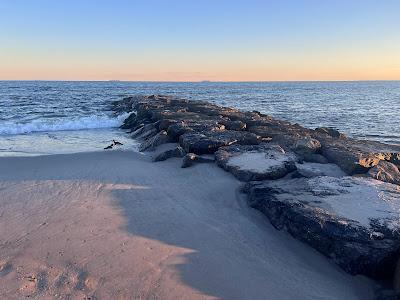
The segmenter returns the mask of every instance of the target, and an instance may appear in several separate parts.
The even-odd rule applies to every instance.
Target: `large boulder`
[[[122,125],[121,126],[122,129],[131,129],[137,126],[137,116],[135,112],[132,112],[124,121]],[[118,109],[117,111],[119,111]]]
[[[186,168],[190,167],[196,163],[213,163],[214,161],[214,159],[208,157],[204,157],[196,154],[194,153],[188,153],[183,157],[181,166],[182,168]]]
[[[296,156],[292,153],[286,153],[280,146],[276,145],[261,144],[253,146],[237,145],[220,148],[215,154],[216,160],[218,165],[227,171],[231,173],[241,181],[246,181],[270,179],[277,179],[283,177],[296,169]]]
[[[239,120],[235,121],[227,120],[223,120],[218,122],[223,125],[224,125],[227,130],[232,130],[239,131],[246,130],[247,124]]]
[[[400,172],[398,167],[394,164],[387,161],[379,161],[377,165],[370,169],[368,173],[372,178],[383,181],[395,184],[400,185]]]
[[[320,127],[315,129],[315,131],[318,133],[327,135],[334,138],[345,138],[345,135],[341,133],[337,130],[333,128],[327,127]]]
[[[329,137],[325,138],[319,135],[319,140],[321,143],[321,154],[327,158],[329,162],[337,164],[349,175],[364,173],[368,172],[368,170],[378,164],[380,160],[385,160],[397,164],[399,163],[400,150],[400,146],[393,145],[389,145],[373,141],[358,140],[347,138],[334,139]]]
[[[314,154],[319,152],[321,148],[321,143],[316,139],[309,137],[304,137],[304,138],[297,140],[294,147],[294,150],[297,152],[303,153],[304,152]]]
[[[168,149],[164,151],[157,153],[153,159],[154,162],[163,161],[164,161],[171,158],[178,158],[183,157],[185,156],[185,152],[182,147],[178,146],[172,149]]]
[[[185,150],[187,152],[192,152],[198,154],[211,154],[218,150],[219,147],[235,144],[254,145],[259,143],[259,137],[256,135],[248,132],[242,131],[232,131],[227,130],[223,131],[213,131],[201,133],[186,133],[180,136],[179,140],[180,144]]]
[[[111,109],[117,113],[130,112],[133,110],[134,110],[134,106],[136,105],[138,101],[142,99],[142,96],[128,96],[130,97],[126,97],[121,100],[113,101],[111,104]]]
[[[142,126],[141,126],[133,132],[132,132],[131,136],[134,138],[136,138],[144,140],[156,135],[159,132],[153,123],[149,123],[151,124],[146,124]]]
[[[337,165],[333,164],[329,164],[313,163],[306,162],[304,163],[297,163],[296,165],[298,174],[303,177],[311,178],[312,177],[322,176],[341,177],[346,176],[346,175]]]
[[[400,206],[400,197],[399,190],[394,185],[368,178],[354,177],[344,177],[338,178],[323,176],[323,177],[288,179],[274,181],[254,182],[248,183],[244,190],[248,195],[248,201],[249,205],[259,210],[268,217],[271,223],[278,229],[285,229],[294,237],[307,243],[333,260],[346,271],[352,274],[362,274],[375,278],[384,278],[393,276],[394,268],[399,256],[400,244],[400,224],[399,220]]]
[[[138,151],[153,150],[158,146],[167,143],[171,142],[171,140],[166,131],[160,131],[155,136],[147,138],[140,146]]]
[[[178,141],[180,136],[186,133],[195,132],[199,132],[199,133],[203,132],[214,131],[220,131],[225,129],[225,126],[217,121],[213,120],[204,120],[202,121],[180,121],[170,125],[167,130],[168,134],[174,141]]]

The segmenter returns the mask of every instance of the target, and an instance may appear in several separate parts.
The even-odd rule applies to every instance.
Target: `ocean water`
[[[0,81],[0,155],[33,155],[102,150],[113,138],[123,141],[125,149],[135,149],[137,145],[126,133],[118,129],[127,114],[115,115],[110,109],[109,103],[125,96],[139,94],[169,94],[196,100],[206,100],[222,105],[234,107],[245,110],[255,110],[312,128],[323,126],[333,127],[353,137],[376,140],[389,143],[400,144],[400,81],[352,82],[255,82],[235,83],[213,82],[182,83],[156,82],[72,82],[20,81]]]

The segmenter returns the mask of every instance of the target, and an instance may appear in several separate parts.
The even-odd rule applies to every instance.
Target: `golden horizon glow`
[[[214,64],[208,60],[196,63],[177,61],[161,57],[152,60],[140,62],[128,59],[124,62],[101,59],[102,64],[95,61],[83,60],[78,57],[52,60],[50,58],[28,57],[20,60],[18,56],[1,63],[0,80],[110,80],[133,81],[200,81],[204,80],[217,81],[327,81],[382,80],[400,80],[400,60],[396,60],[396,55],[366,56],[362,58],[358,56],[358,60],[352,55],[347,56],[317,57],[309,58],[292,56],[290,61],[290,56],[276,57],[255,58],[254,61],[237,59],[223,60],[214,59]]]
[[[169,5],[159,1],[159,9],[147,4],[125,3],[120,7],[108,2],[85,3],[79,2],[38,0],[47,4],[42,6],[25,3],[23,12],[18,5],[6,2],[2,4],[0,15],[0,43],[0,80],[106,80],[139,81],[324,81],[369,80],[400,80],[400,40],[398,32],[399,20],[397,13],[399,6],[396,2],[378,5],[375,1],[364,0],[362,4],[345,2],[347,10],[343,10],[344,3],[327,3],[311,4],[306,1],[284,3],[248,1],[234,5],[228,1],[191,4],[173,0]],[[163,17],[169,14],[168,23]]]

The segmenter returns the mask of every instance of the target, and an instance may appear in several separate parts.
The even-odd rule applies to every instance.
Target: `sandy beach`
[[[259,212],[248,207],[239,191],[240,182],[214,164],[200,164],[188,169],[180,169],[178,158],[156,163],[151,162],[150,155],[126,151],[105,152],[29,157],[0,158],[0,299],[7,299],[129,299],[372,299],[374,283],[362,276],[350,276],[310,247],[273,228]]]

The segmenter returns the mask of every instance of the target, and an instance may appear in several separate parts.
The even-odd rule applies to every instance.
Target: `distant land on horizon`
[[[187,81],[161,80],[60,80],[56,79],[52,80],[44,79],[20,79],[22,80],[14,79],[0,79],[0,82],[108,82],[113,83],[111,82],[119,83],[117,82],[126,83],[132,82],[133,83],[137,82],[162,83],[297,83],[295,82],[303,83],[308,82],[312,83],[325,82],[396,82],[400,81],[400,79],[392,79],[388,80],[384,79],[366,80],[258,80],[234,81],[212,80]]]

